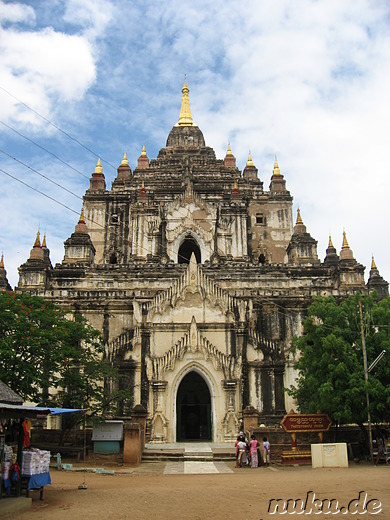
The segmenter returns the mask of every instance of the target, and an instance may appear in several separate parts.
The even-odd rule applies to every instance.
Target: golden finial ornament
[[[103,168],[102,168],[100,156],[99,156],[96,167],[95,168],[95,172],[93,173],[98,174],[102,174],[103,172]]]
[[[83,207],[82,207],[78,223],[81,224],[85,224],[84,211]]]
[[[4,260],[3,253],[2,253],[0,261],[0,268],[3,269],[4,269]]]
[[[282,175],[281,174],[280,169],[278,165],[277,158],[275,157],[274,167],[273,171],[273,175],[278,176]]]
[[[230,145],[230,141],[228,144],[227,153],[226,151],[226,156],[233,156]]]
[[[342,249],[348,249],[350,248],[348,243],[345,230],[343,232],[343,238]]]
[[[329,235],[329,241],[328,248],[334,248],[331,237],[331,235]]]
[[[129,166],[129,162],[128,162],[126,150],[125,150],[123,158],[121,164],[121,166]]]
[[[246,165],[247,166],[254,166],[254,163],[253,163],[250,150],[249,149],[248,159]]]
[[[189,100],[189,89],[186,82],[186,75],[185,77],[184,84],[182,88],[182,99],[180,113],[178,122],[176,126],[192,126],[194,125],[191,112]]]
[[[46,241],[46,235],[44,235],[42,243],[42,248],[47,248]]]
[[[374,257],[372,254],[372,258],[371,269],[377,269],[377,267],[375,263]]]
[[[34,248],[38,247],[41,248],[40,237],[40,233],[38,229],[36,237],[34,244]]]
[[[145,184],[144,186],[144,181],[142,181],[142,188],[141,186],[140,194],[144,194],[146,193]]]
[[[233,190],[233,194],[238,194],[238,188],[237,181],[235,178],[234,183]]]
[[[145,146],[145,144],[143,144],[141,155],[141,157],[147,157]]]
[[[300,212],[300,208],[298,208],[297,212],[297,216],[296,225],[303,224],[303,220],[302,220]]]

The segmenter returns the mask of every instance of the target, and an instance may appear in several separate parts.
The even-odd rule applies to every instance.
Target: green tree
[[[294,339],[294,349],[298,359],[295,366],[298,371],[297,384],[289,389],[289,394],[294,397],[301,412],[314,413],[319,410],[329,414],[335,424],[356,423],[362,426],[367,419],[366,390],[363,359],[359,302],[361,301],[368,365],[384,350],[390,350],[390,298],[377,301],[374,295],[362,297],[359,293],[338,302],[332,297],[317,297],[308,309],[308,314],[303,323],[304,332],[302,336]],[[389,421],[390,416],[390,351],[369,375],[367,388],[370,400],[370,412],[373,422]]]
[[[104,382],[112,382],[116,376],[111,364],[104,355],[104,346],[100,333],[91,327],[88,321],[78,313],[67,311],[49,301],[24,293],[0,292],[0,379],[25,399],[47,406],[59,406],[73,408],[87,408],[90,415],[103,414],[117,405],[120,401],[131,398],[128,392],[106,392]]]

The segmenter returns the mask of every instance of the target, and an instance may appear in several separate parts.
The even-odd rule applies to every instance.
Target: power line
[[[40,194],[58,204],[78,215],[79,215],[79,213],[68,206],[67,205],[62,203],[56,199],[33,187],[21,180],[11,174],[0,168],[0,171],[9,177],[15,180],[25,186]]]
[[[72,136],[68,133],[63,130],[37,111],[18,98],[13,94],[0,85],[0,89],[16,100],[21,104],[34,113],[58,131],[65,135],[67,137],[75,142],[96,157],[100,157],[98,154],[86,146],[77,139]],[[117,169],[107,161],[101,158],[101,160],[107,164],[115,170]]]
[[[33,144],[39,148],[52,156],[58,160],[62,163],[76,172],[80,175],[89,180],[89,177],[84,174],[66,162],[56,155],[40,145],[33,140],[26,136],[21,133],[9,125],[4,122],[0,120],[1,125],[2,124],[17,134]]]
[[[32,171],[36,174],[42,177],[70,194],[81,200],[82,200],[82,197],[81,197],[65,187],[48,177],[31,167],[23,162],[12,156],[5,151],[1,149],[0,148],[0,152],[1,152],[17,162]]]

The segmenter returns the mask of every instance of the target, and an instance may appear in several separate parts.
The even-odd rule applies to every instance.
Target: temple
[[[364,280],[364,267],[356,261],[344,233],[339,255],[330,238],[324,261],[318,258],[317,244],[304,223],[304,210],[293,221],[292,198],[276,158],[267,189],[250,154],[242,172],[238,168],[229,143],[224,159],[218,159],[192,118],[188,87],[185,80],[179,117],[155,159],[149,158],[144,144],[135,168],[131,168],[125,151],[111,188],[107,188],[103,168],[99,157],[84,198],[83,209],[74,231],[66,241],[63,261],[52,267],[46,243],[41,245],[38,234],[29,258],[19,269],[18,291],[27,291],[81,312],[103,334],[107,354],[119,371],[116,387],[132,389],[135,404],[141,403],[148,412],[148,439],[153,442],[170,442],[199,439],[225,442],[236,437],[244,409],[249,405],[259,411],[260,421],[269,424],[277,421],[294,405],[284,390],[294,382],[294,358],[291,352],[293,336],[301,334],[302,318],[315,295],[331,295],[342,298],[356,291],[364,293],[375,291],[382,296],[388,295],[388,283],[384,281],[373,261],[367,286]],[[130,415],[129,403],[120,406],[119,417]],[[4,268],[3,262],[0,271],[0,283],[6,287]]]

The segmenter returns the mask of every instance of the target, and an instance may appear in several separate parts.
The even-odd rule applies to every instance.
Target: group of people
[[[270,463],[270,444],[266,436],[264,436],[262,444],[259,443],[255,435],[251,435],[250,442],[245,436],[243,432],[240,432],[235,443],[236,451],[236,467],[240,467],[249,466],[253,468],[257,467],[262,463],[268,467]]]

